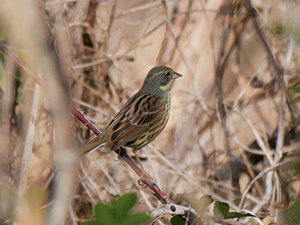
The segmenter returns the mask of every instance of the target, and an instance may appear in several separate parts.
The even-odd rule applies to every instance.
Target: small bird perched
[[[170,68],[163,66],[158,66],[151,69],[146,77],[140,90],[128,100],[118,113],[103,132],[103,133],[90,141],[83,147],[80,153],[83,155],[88,153],[104,145],[105,148],[113,151],[122,146],[130,147],[135,151],[140,149],[148,144],[156,138],[162,131],[165,127],[169,119],[171,103],[170,92],[176,79],[182,76],[174,71]]]

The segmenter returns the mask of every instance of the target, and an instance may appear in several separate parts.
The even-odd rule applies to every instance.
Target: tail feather
[[[103,146],[106,141],[106,139],[104,135],[99,135],[101,136],[98,136],[91,140],[82,147],[80,151],[80,155],[82,156],[87,154],[97,149],[98,148]]]

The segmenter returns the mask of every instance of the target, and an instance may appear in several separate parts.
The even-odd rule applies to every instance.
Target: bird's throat
[[[159,86],[160,90],[165,91],[163,92],[167,91],[170,91],[174,84],[175,80],[173,79],[171,80],[170,81],[170,82],[163,86]]]

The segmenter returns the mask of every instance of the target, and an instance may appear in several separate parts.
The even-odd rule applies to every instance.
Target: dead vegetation
[[[99,201],[112,202],[121,194],[131,191],[137,192],[140,198],[136,211],[151,212],[162,205],[151,193],[151,189],[138,185],[138,177],[117,155],[100,149],[80,159],[77,153],[79,147],[95,135],[69,113],[72,107],[84,112],[85,116],[100,129],[104,129],[127,99],[138,90],[149,69],[156,65],[168,65],[185,76],[177,82],[172,95],[172,113],[167,128],[154,142],[143,149],[140,154],[143,166],[166,195],[179,205],[188,206],[187,200],[197,212],[197,199],[204,195],[210,195],[217,201],[227,202],[232,210],[251,213],[258,216],[237,221],[223,221],[224,224],[286,224],[284,213],[299,194],[300,183],[291,166],[299,157],[299,44],[299,5],[298,1],[276,0],[216,0],[212,1],[198,0],[139,1],[95,0],[44,0],[28,3],[12,0],[4,2],[0,10],[0,40],[7,48],[6,54],[19,57],[21,62],[1,54],[0,69],[1,100],[0,173],[0,222],[13,221],[26,224],[78,224],[92,217],[92,206]],[[165,216],[156,224],[169,224],[170,216]]]

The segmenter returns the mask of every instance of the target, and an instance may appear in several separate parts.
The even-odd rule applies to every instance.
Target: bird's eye
[[[169,80],[171,77],[171,73],[169,71],[165,73],[166,76]]]

